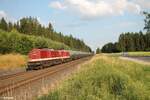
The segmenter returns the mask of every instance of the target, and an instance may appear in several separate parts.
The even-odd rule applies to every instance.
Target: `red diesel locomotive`
[[[28,55],[29,56],[28,67],[27,65],[27,70],[32,70],[41,69],[54,65],[59,64],[73,60],[88,56],[91,54],[89,53],[81,52],[73,51],[61,50],[45,49],[34,49],[30,51]]]

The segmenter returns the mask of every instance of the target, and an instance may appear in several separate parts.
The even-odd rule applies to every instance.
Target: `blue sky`
[[[79,38],[85,41],[85,43],[89,45],[94,50],[98,47],[102,47],[105,43],[110,42],[114,42],[118,40],[118,36],[123,32],[137,32],[141,30],[143,30],[144,24],[144,20],[143,22],[144,17],[141,13],[141,11],[145,10],[146,11],[150,11],[150,1],[148,0],[0,0],[0,18],[5,17],[8,21],[12,21],[14,22],[19,19],[26,16],[30,16],[37,17],[40,22],[44,25],[47,25],[49,21],[53,24],[54,28],[57,32],[62,32],[67,35],[71,34],[75,37]]]

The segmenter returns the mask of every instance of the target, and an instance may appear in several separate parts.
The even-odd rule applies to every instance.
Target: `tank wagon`
[[[78,59],[92,55],[91,53],[77,51],[65,50],[61,50],[45,49],[34,49],[30,51],[28,55],[29,59],[28,61],[27,70],[36,70],[45,68],[50,67],[50,66],[59,64],[67,62]]]

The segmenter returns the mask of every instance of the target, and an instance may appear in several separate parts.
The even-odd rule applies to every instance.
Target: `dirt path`
[[[126,57],[119,57],[120,59],[133,61],[134,62],[146,65],[150,65],[150,62],[138,59],[134,58]]]

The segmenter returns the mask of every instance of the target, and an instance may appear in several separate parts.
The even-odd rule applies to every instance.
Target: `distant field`
[[[127,54],[129,56],[150,56],[150,52],[126,52],[125,54]],[[108,55],[115,56],[119,56],[123,55],[123,53],[112,53]]]
[[[5,55],[0,55],[0,69],[11,69],[19,67],[21,67],[25,66],[27,61],[27,57],[23,55],[17,54],[7,54]]]
[[[150,74],[150,66],[138,64],[133,62],[128,61],[119,59],[118,57],[107,56],[103,55],[97,55],[97,56],[93,58],[90,62],[82,66],[79,72],[72,76],[61,85],[60,87],[49,94],[38,99],[41,100],[149,100],[150,98],[150,86],[149,81],[150,77],[149,72]]]
[[[129,52],[128,55],[133,56],[150,56],[150,52]]]

